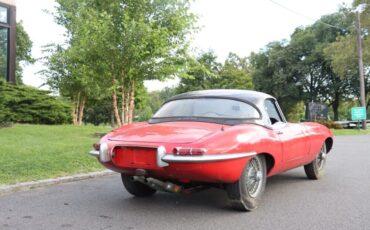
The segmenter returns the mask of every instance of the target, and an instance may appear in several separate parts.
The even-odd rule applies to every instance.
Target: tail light
[[[208,151],[204,148],[187,148],[177,147],[173,149],[173,153],[174,155],[183,156],[199,156],[204,154]]]

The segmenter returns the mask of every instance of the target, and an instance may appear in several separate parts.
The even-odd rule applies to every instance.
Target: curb
[[[54,185],[64,183],[77,181],[99,177],[106,176],[114,174],[114,172],[110,170],[107,170],[103,171],[95,172],[79,174],[74,175],[55,178],[51,179],[47,179],[35,181],[18,183],[17,184],[0,186],[0,196],[15,192],[21,191],[25,191],[33,189],[38,188]]]

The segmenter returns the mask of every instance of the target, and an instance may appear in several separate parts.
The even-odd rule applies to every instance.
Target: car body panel
[[[116,132],[108,138],[113,141],[119,141],[123,140],[128,142],[133,141],[133,142],[156,143],[160,142],[169,143],[190,143],[195,141],[215,132],[216,131],[220,130],[222,126],[218,124],[206,123],[198,128],[199,123],[191,122],[167,122],[169,123],[150,124],[146,123],[142,123],[137,126],[133,125],[130,129],[123,129],[119,132]]]

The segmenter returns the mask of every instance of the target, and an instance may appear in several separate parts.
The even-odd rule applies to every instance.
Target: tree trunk
[[[134,105],[135,89],[135,82],[133,81],[130,88],[129,103],[129,113],[128,122],[130,125],[133,121]]]
[[[86,101],[86,97],[84,96],[80,97],[80,98],[78,110],[78,124],[79,126],[83,124],[82,123],[84,112],[85,105]]]
[[[309,91],[310,95],[310,102],[314,102],[314,97],[313,92],[314,88],[313,90],[314,86],[313,88],[313,73],[310,73],[310,93]]]
[[[127,125],[129,118],[128,120],[129,114],[129,98],[130,90],[132,89],[128,88],[126,91],[124,106],[125,113],[125,117],[124,121]]]
[[[121,120],[123,124],[126,124],[125,115],[125,96],[124,81],[124,77],[122,73],[121,76]]]
[[[77,119],[77,106],[75,102],[73,102],[72,110],[71,115],[72,113],[72,121],[73,125],[77,125],[78,124]]]
[[[80,96],[80,93],[77,93],[77,95],[73,97],[72,98],[72,104],[73,102],[72,111],[72,119],[73,125],[78,125],[78,112]]]
[[[112,111],[111,114],[111,127],[115,127],[116,126],[115,121],[114,113]]]
[[[333,102],[332,105],[334,116],[334,121],[338,121],[339,119],[339,111],[338,113],[339,103],[340,103],[339,100],[339,93],[335,93],[335,97]]]
[[[118,126],[122,126],[122,123],[119,115],[117,99],[116,85],[116,81],[115,76],[113,72],[114,71],[113,69],[113,65],[112,68],[112,77],[113,91],[112,100],[114,113],[116,120],[116,122]]]

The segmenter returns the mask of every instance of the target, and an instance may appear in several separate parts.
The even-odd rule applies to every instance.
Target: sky
[[[229,52],[233,52],[240,56],[248,56],[252,52],[257,52],[270,42],[285,39],[289,39],[295,28],[312,24],[323,15],[329,14],[337,11],[341,4],[351,5],[352,0],[240,0],[195,0],[191,10],[199,16],[198,25],[202,28],[194,37],[192,41],[192,47],[195,53],[213,50],[221,63],[226,58]],[[17,22],[22,20],[25,29],[33,42],[33,47],[32,54],[34,58],[39,58],[43,56],[42,47],[51,43],[63,43],[65,30],[54,22],[53,16],[45,11],[53,12],[55,8],[56,4],[53,0],[16,0],[17,10]],[[39,60],[35,64],[24,67],[24,75],[23,79],[25,84],[38,87],[45,82],[44,77],[37,72],[45,68]],[[164,82],[152,81],[145,82],[145,85],[149,91],[159,90],[167,86],[175,86],[178,82],[178,78]]]

